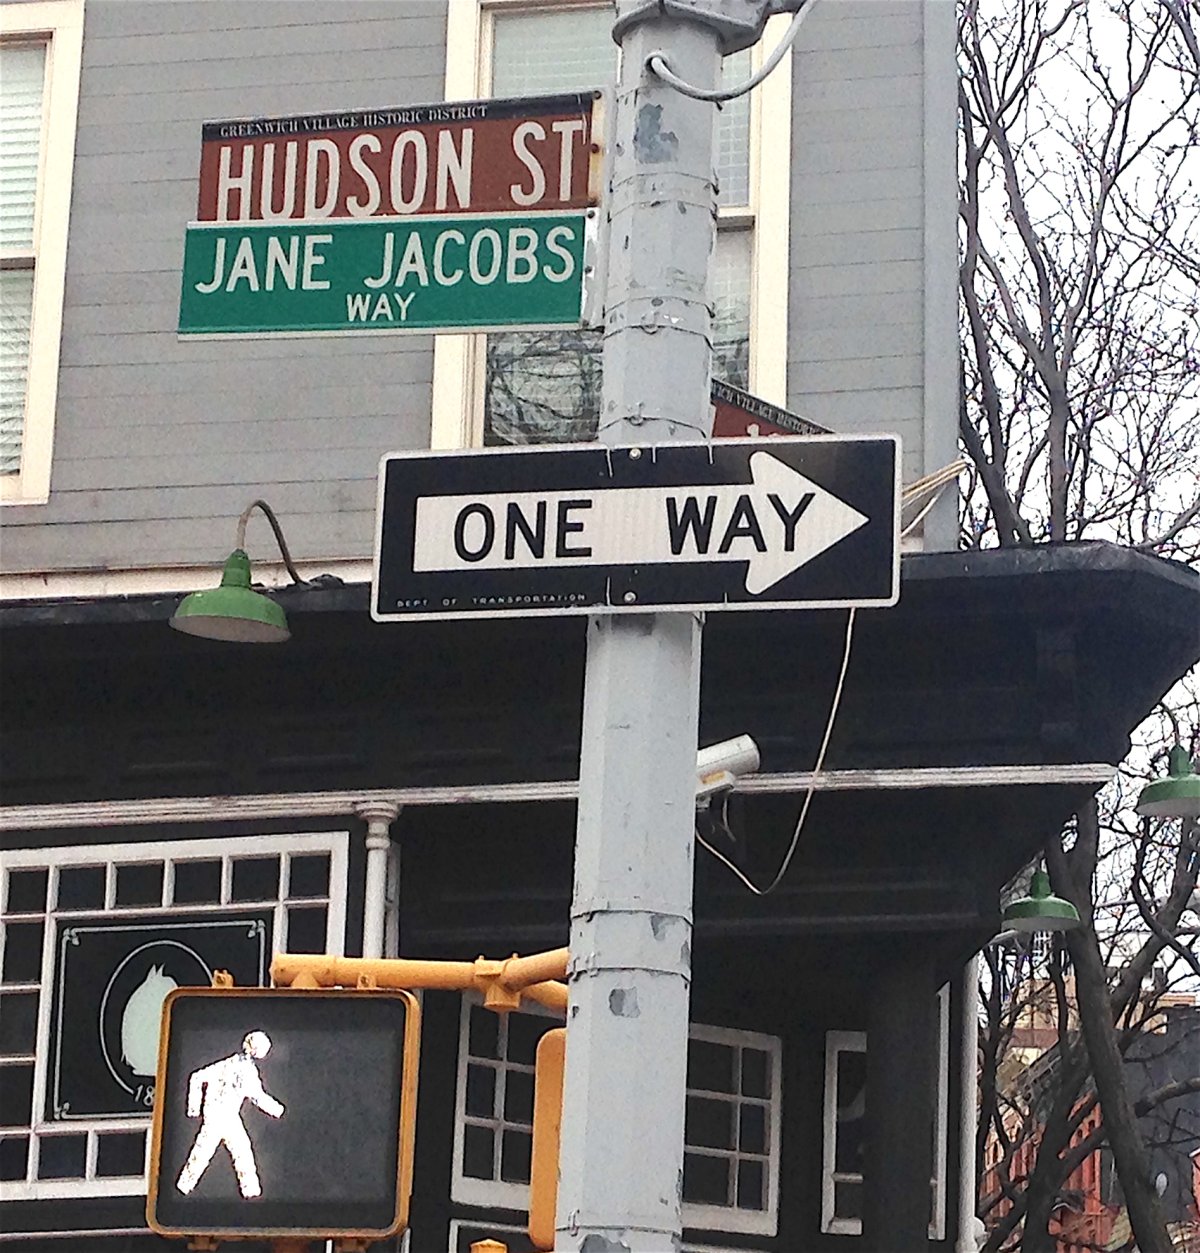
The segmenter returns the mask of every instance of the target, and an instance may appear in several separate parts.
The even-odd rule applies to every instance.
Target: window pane
[[[10,923],[5,926],[3,964],[0,976],[5,983],[37,982],[40,977],[42,961],[43,923]]]
[[[28,269],[0,270],[0,474],[14,474],[20,472],[28,368],[33,287],[33,269]]]
[[[57,905],[60,910],[103,909],[105,901],[106,869],[102,864],[97,866],[67,867],[60,870],[57,898]]]
[[[87,1134],[73,1134],[40,1137],[38,1175],[39,1179],[82,1179],[86,1172]]]
[[[472,1005],[469,1012],[469,1051],[472,1056],[482,1058],[499,1059],[499,1031],[500,1015],[479,1006]]]
[[[684,1201],[693,1203],[726,1206],[730,1204],[730,1179],[732,1159],[685,1153],[683,1197]]]
[[[766,1052],[757,1049],[745,1048],[741,1054],[741,1091],[744,1096],[764,1098],[768,1096],[768,1081],[770,1058]]]
[[[490,335],[487,339],[485,390],[484,441],[486,445],[586,442],[595,438],[600,404],[602,336],[599,331],[580,329]],[[750,342],[750,271],[753,234],[748,230],[718,231],[711,274],[714,306],[712,375],[743,389],[749,388]]]
[[[501,1179],[505,1181],[528,1183],[531,1176],[531,1154],[532,1138],[531,1133],[517,1130],[507,1130],[503,1133],[502,1146]]]
[[[42,123],[42,97],[45,74],[46,46],[38,44],[0,45],[0,248],[16,250],[33,250],[35,209]]]
[[[526,1072],[510,1071],[506,1078],[504,1108],[505,1122],[532,1125],[533,1109],[534,1075]]]
[[[289,864],[289,898],[309,897],[323,897],[329,895],[330,859],[328,853],[318,855],[292,855]]]
[[[618,48],[610,36],[615,15],[611,6],[575,10],[498,14],[494,18],[493,43],[492,95],[498,97],[518,96],[611,86],[615,81]]]
[[[597,331],[570,330],[489,335],[487,342],[484,411],[484,444],[493,445],[589,441],[595,439],[601,392],[601,334]],[[494,14],[493,23],[492,95],[502,97],[609,86],[615,81],[617,49],[610,36],[614,15],[611,5],[566,10]],[[744,389],[749,386],[749,315],[751,232],[744,230],[720,234],[712,268],[715,311],[713,374]],[[718,115],[715,158],[722,206],[746,204],[749,198],[749,95],[726,104]],[[742,82],[750,73],[750,50],[727,58],[722,73],[726,83]]]
[[[485,445],[588,441],[595,438],[600,402],[601,374],[601,332],[582,329],[562,332],[546,331],[488,336],[485,391]]]
[[[0,1139],[0,1181],[14,1181],[26,1179],[29,1139],[27,1135]]]
[[[279,857],[235,859],[232,866],[232,882],[231,899],[236,902],[271,900],[277,898],[279,883]]]
[[[766,1110],[764,1106],[748,1104],[741,1107],[740,1116],[739,1148],[742,1152],[755,1153],[766,1153]]]
[[[693,1096],[688,1096],[686,1108],[685,1142],[688,1146],[733,1149],[733,1119],[735,1107],[732,1102],[707,1099]]]
[[[8,913],[41,913],[45,910],[48,873],[46,869],[12,870],[8,876],[7,897],[5,908]]]
[[[743,389],[749,389],[750,325],[750,301],[752,234],[747,230],[727,230],[718,232],[712,267],[712,294],[714,307],[712,372],[715,377]]]
[[[118,865],[116,869],[116,906],[127,907],[161,904],[162,896],[163,866],[161,862],[137,864]]]
[[[323,906],[318,908],[292,908],[288,910],[287,952],[319,954],[326,952],[327,909]]]
[[[730,1093],[734,1092],[733,1079],[733,1069],[734,1051],[730,1046],[705,1040],[691,1039],[688,1048],[687,1083],[688,1090]]]
[[[0,1054],[8,1056],[27,1056],[34,1054],[35,1048],[38,996],[37,992],[0,994]]]
[[[220,901],[222,864],[220,860],[176,861],[174,869],[174,903],[181,904],[216,903]]]
[[[477,1117],[492,1118],[495,1114],[495,1098],[496,1072],[493,1068],[481,1065],[469,1065],[467,1072],[466,1095],[466,1114]]]
[[[99,1133],[96,1173],[98,1177],[141,1176],[145,1169],[145,1133],[139,1132]]]
[[[492,96],[505,97],[614,86],[619,49],[610,37],[615,14],[611,6],[570,11],[497,14],[494,19],[493,40]],[[716,119],[715,158],[721,205],[735,206],[749,203],[749,150],[750,94],[746,94],[724,104]],[[727,85],[744,82],[751,74],[751,56],[749,48],[724,60],[721,81]]]
[[[543,1016],[514,1012],[508,1015],[507,1059],[511,1062],[531,1066],[535,1063],[537,1044],[548,1029],[554,1025],[553,1021]]]
[[[0,1065],[0,1126],[28,1126],[31,1120],[33,1076],[33,1065]]]
[[[462,1171],[465,1177],[491,1180],[494,1176],[494,1134],[491,1129],[472,1124],[464,1126]]]
[[[718,181],[719,203],[723,206],[738,206],[748,204],[750,159],[749,140],[751,93],[746,93],[723,104],[717,120],[715,142],[715,164]],[[751,76],[751,51],[746,49],[725,58],[722,68],[722,85],[732,86],[743,82]]]
[[[742,1160],[738,1167],[738,1191],[737,1204],[741,1209],[762,1210],[766,1208],[764,1163],[760,1161]]]

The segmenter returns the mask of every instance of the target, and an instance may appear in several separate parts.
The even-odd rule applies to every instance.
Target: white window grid
[[[325,911],[324,951],[340,955],[344,946],[349,833],[337,831],[278,835],[250,834],[218,838],[6,850],[0,854],[0,996],[36,996],[35,1051],[0,1055],[0,1068],[33,1067],[32,1113],[29,1123],[0,1126],[0,1155],[7,1146],[27,1145],[24,1177],[0,1180],[0,1201],[136,1195],[145,1193],[150,1114],[76,1119],[66,1123],[45,1118],[50,1064],[57,924],[72,917],[145,917],[159,914],[165,922],[178,914],[223,916],[234,912],[272,909],[276,949],[286,950],[289,923],[297,911]],[[6,943],[10,926],[25,924],[42,926],[40,971],[36,979],[4,980]],[[83,1177],[39,1179],[43,1145],[61,1137],[86,1137]],[[219,899],[208,902],[175,901],[175,874],[180,865],[219,862]],[[59,881],[64,871],[89,868],[103,870],[103,900],[74,910],[57,906]],[[234,865],[266,858],[279,858],[276,892],[269,896],[234,900]],[[158,902],[118,905],[118,873],[121,868],[161,866],[161,892]],[[290,878],[293,857],[329,856],[328,891],[323,895],[292,896]],[[141,1166],[137,1174],[100,1175],[101,1142],[141,1136]],[[45,897],[41,910],[9,911],[10,876],[23,870],[46,873]]]
[[[521,1238],[527,1239],[527,1229],[510,1223],[496,1222],[486,1219],[455,1219],[450,1220],[448,1253],[460,1253],[464,1247],[469,1249],[471,1241],[498,1237],[511,1246],[520,1247]],[[740,1245],[735,1248],[684,1240],[680,1247],[680,1253],[766,1253],[765,1249]],[[512,1237],[511,1242],[504,1237]]]
[[[867,1051],[867,1033],[859,1031],[828,1031],[826,1035],[824,1070],[822,1195],[821,1231],[829,1234],[862,1235],[862,1217],[848,1214],[839,1205],[839,1191],[847,1186],[862,1191],[863,1172],[837,1169],[837,1117],[839,1105],[839,1063],[845,1054],[865,1055]],[[931,1217],[928,1234],[931,1239],[945,1239],[949,1077],[949,1038],[950,984],[945,984],[938,991],[937,1066],[931,1184]]]
[[[727,104],[719,114],[716,159],[719,180],[718,233],[712,268],[714,307],[714,375],[785,404],[786,365],[787,219],[790,118],[790,71],[786,60],[768,81],[772,107],[765,107],[763,88]],[[587,332],[513,332],[497,338],[478,335],[436,337],[432,448],[456,448],[484,443],[592,439],[591,405],[598,405],[599,365]],[[611,5],[589,0],[450,0],[447,98],[529,94],[597,86],[591,59],[570,46],[560,58],[523,28],[558,18],[603,26],[610,81],[615,71],[616,48],[610,45]],[[487,393],[518,379],[520,420],[513,422],[506,413],[493,414],[494,432],[487,429]],[[764,42],[725,59],[724,74],[729,82],[745,80],[765,55]],[[500,41],[503,49],[518,49],[512,75],[494,75],[497,27],[512,24],[525,38]],[[468,76],[462,57],[468,46],[475,57]]]
[[[535,1042],[528,1039],[524,1057],[510,1057],[511,1020],[526,1019],[518,1029],[523,1033],[542,1019],[546,1031],[561,1021],[538,1007],[505,1015],[492,1015],[474,995],[464,997],[461,1012],[451,1199],[467,1205],[525,1211],[529,1201],[527,1166],[532,1137],[531,1119],[513,1110],[531,1111]],[[728,1180],[725,1204],[683,1201],[683,1222],[690,1229],[773,1235],[777,1231],[781,1116],[781,1042],[779,1037],[748,1031],[692,1023],[689,1039],[730,1051],[731,1092],[688,1086],[687,1101],[729,1104],[730,1143],[722,1147],[685,1142],[684,1190],[688,1190],[688,1160],[694,1158],[720,1163]],[[466,1174],[467,1139],[473,1128],[491,1138],[491,1177]],[[744,1093],[743,1058],[748,1051],[761,1056],[766,1085],[752,1096]],[[496,1041],[487,1051],[472,1042],[472,1018],[478,1025],[496,1019],[486,1033]],[[747,1189],[737,1193],[743,1171],[759,1180],[756,1205],[744,1203]],[[468,1085],[480,1084],[484,1097],[491,1093],[490,1110],[468,1105]],[[757,1126],[753,1147],[742,1142],[743,1126]],[[519,1099],[509,1102],[510,1090],[520,1084]],[[505,1144],[511,1153],[505,1172]]]

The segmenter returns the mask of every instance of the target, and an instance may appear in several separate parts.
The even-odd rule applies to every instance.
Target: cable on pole
[[[769,74],[776,68],[793,43],[803,22],[818,0],[807,0],[797,12],[783,38],[756,73],[743,83],[733,88],[706,89],[697,87],[678,77],[671,69],[665,52],[661,49],[651,52],[646,59],[646,68],[675,90],[691,98],[719,103],[731,100],[745,94],[764,81]]]

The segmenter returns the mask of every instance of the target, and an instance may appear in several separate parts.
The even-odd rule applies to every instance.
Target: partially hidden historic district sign
[[[210,336],[490,329],[579,325],[583,319],[595,240],[600,179],[600,93],[588,92],[538,98],[445,103],[376,110],[206,123],[203,132],[197,220],[186,229],[179,333]]]
[[[827,435],[832,433],[829,429],[751,394],[731,384],[714,378],[711,383],[711,397],[713,413],[712,433],[715,438],[792,435]]]
[[[893,436],[778,436],[769,440],[747,439],[610,448],[600,444],[481,450],[457,454],[389,454],[381,462],[372,602],[372,617],[381,621],[547,614],[892,605],[899,592],[899,440]]]

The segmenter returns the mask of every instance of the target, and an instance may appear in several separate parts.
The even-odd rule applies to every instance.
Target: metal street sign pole
[[[569,978],[570,998],[556,1236],[558,1250],[606,1248],[655,1253],[677,1247],[681,1232],[683,1151],[692,931],[693,847],[702,622],[695,614],[592,616],[588,629]],[[684,97],[644,70],[648,54],[666,48],[676,74],[699,87],[713,87],[718,79],[722,49],[715,27],[653,11],[623,30],[611,168],[609,269],[600,436],[610,447],[710,435],[710,330],[708,264],[714,242],[713,105]],[[645,6],[632,0],[619,0],[618,26]]]

